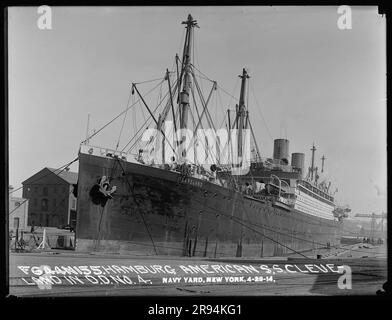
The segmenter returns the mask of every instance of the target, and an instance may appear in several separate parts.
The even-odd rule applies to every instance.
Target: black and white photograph
[[[110,297],[286,297],[381,296],[387,293],[387,90],[386,17],[374,6],[63,6],[7,6],[6,20],[8,143],[8,211],[5,215],[8,257],[9,295],[19,298]],[[206,302],[187,309],[174,305],[155,304],[152,299],[144,314],[182,318],[187,315],[241,315],[242,303],[216,304]]]

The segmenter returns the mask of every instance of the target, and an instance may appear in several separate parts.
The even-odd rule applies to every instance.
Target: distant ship
[[[216,128],[208,108],[211,94],[218,86],[214,81],[208,98],[203,97],[191,59],[194,39],[194,32],[197,22],[190,14],[184,22],[186,29],[182,60],[176,54],[176,66],[173,72],[167,71],[164,79],[168,89],[162,110],[157,116],[140,93],[137,84],[133,84],[132,91],[147,110],[154,123],[157,134],[148,141],[135,153],[109,149],[82,143],[79,152],[78,201],[76,235],[76,247],[78,251],[100,251],[146,255],[152,254],[161,255],[217,257],[231,256],[244,257],[279,256],[300,253],[315,249],[326,248],[340,244],[342,221],[348,211],[338,207],[330,189],[331,183],[320,181],[318,169],[315,165],[315,145],[312,149],[311,167],[305,173],[305,154],[294,152],[289,160],[289,141],[285,139],[274,139],[273,158],[261,158],[250,120],[246,97],[249,75],[245,68],[241,74],[241,90],[232,120],[227,112],[228,141],[226,145],[228,158],[238,160],[228,164],[215,157],[215,163],[206,165],[188,161],[186,143],[189,138],[185,135],[174,139],[167,134],[165,121],[170,119],[175,129],[191,129],[193,133],[204,123],[208,122],[210,128]],[[213,148],[208,142],[195,139],[189,143],[195,143],[207,153]],[[243,168],[248,160],[248,170],[238,174],[238,167]],[[245,153],[250,149],[250,159],[246,160]],[[236,140],[229,138],[234,131]],[[193,131],[189,125],[193,119]],[[196,104],[197,93],[200,105]],[[162,161],[153,160],[158,156]],[[246,141],[248,136],[251,147]]]

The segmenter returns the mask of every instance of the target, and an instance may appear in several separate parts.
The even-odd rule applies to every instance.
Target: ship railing
[[[311,192],[318,197],[320,197],[325,200],[329,201],[333,203],[334,201],[334,197],[329,192],[325,192],[317,187],[317,186],[310,182],[305,180],[302,180],[298,182],[298,186],[301,186],[307,190]]]
[[[262,162],[264,166],[270,169],[285,171],[297,171],[297,168],[295,168],[290,165],[283,163],[282,160],[278,159],[266,158],[259,158],[261,159],[257,162]]]
[[[239,191],[247,195],[258,197],[269,196],[275,197],[275,198],[279,197],[287,199],[292,199],[295,195],[295,187],[290,187],[286,181],[282,180],[280,181],[280,185],[274,183],[270,180],[263,185],[257,186],[258,182],[252,182],[247,186],[242,183],[239,187]],[[272,177],[269,179],[277,179]],[[269,187],[273,187],[272,189]]]
[[[112,158],[118,158],[127,161],[132,161],[133,159],[132,155],[128,154],[125,152],[117,151],[113,149],[108,148],[104,148],[93,146],[83,144],[83,145],[80,146],[80,152],[86,154],[88,154],[96,156]]]
[[[254,194],[250,195],[252,197],[259,200],[267,201],[271,201],[275,198],[271,195],[265,195],[258,193],[252,193]]]
[[[206,170],[205,168],[200,165],[198,165],[191,163],[185,164],[187,163],[181,164],[174,163],[170,165],[169,164],[165,164],[161,167],[168,170],[180,173],[186,176],[187,176],[203,180],[211,181],[215,181],[216,179],[216,173],[211,171]]]
[[[282,193],[290,194],[295,193],[292,191],[294,191],[286,181],[279,178],[278,176],[274,175],[271,174],[270,177],[271,179],[278,180],[278,185],[274,185],[272,182],[273,180],[269,183],[277,188],[278,188],[278,197],[280,198]],[[286,185],[283,188],[282,184]]]
[[[286,186],[281,186],[280,188],[281,194],[282,196],[289,195],[294,195],[295,193],[296,187],[292,187],[290,186],[284,181],[282,181],[282,182],[287,184]],[[269,184],[277,189],[279,189],[279,185],[277,185],[273,183],[269,183]]]
[[[313,181],[309,180],[302,180],[298,181],[298,184],[303,186],[311,190],[316,193],[321,194],[322,194],[325,196],[332,197],[332,193],[330,192],[329,191],[327,186],[319,184],[317,184]]]
[[[289,206],[294,206],[295,204],[295,199],[286,198],[282,197],[276,199],[278,200],[278,201],[283,203]]]
[[[280,197],[276,195],[271,194],[265,195],[267,194],[257,193],[253,193],[249,194],[245,193],[245,195],[250,196],[256,199],[267,201],[275,202],[277,201],[286,204],[287,206],[294,207],[295,203],[295,198],[287,198],[280,196]]]

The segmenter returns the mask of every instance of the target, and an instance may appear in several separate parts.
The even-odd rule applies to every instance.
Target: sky
[[[196,66],[230,94],[239,96],[238,76],[245,66],[251,77],[249,108],[253,128],[263,157],[272,157],[274,138],[286,138],[290,140],[290,152],[304,152],[309,167],[312,143],[316,145],[316,165],[320,167],[322,154],[326,156],[326,176],[338,190],[335,197],[340,204],[348,204],[354,213],[386,212],[387,198],[386,122],[386,18],[378,15],[376,7],[352,7],[352,29],[340,30],[337,25],[338,16],[337,7],[255,7],[247,6],[217,7],[52,7],[52,30],[40,30],[36,24],[40,16],[36,7],[14,7],[9,9],[8,20],[9,96],[9,182],[15,188],[20,187],[22,182],[45,167],[57,168],[76,158],[80,144],[86,137],[87,118],[90,113],[90,131],[97,130],[126,108],[132,83],[163,77],[166,68],[172,68],[176,52],[181,55],[185,27],[181,24],[190,12],[201,28],[195,30]],[[114,148],[123,122],[119,119],[92,140],[90,144]],[[128,116],[120,145],[126,143],[134,131],[131,127],[132,123],[139,123],[142,116],[135,111]],[[223,99],[224,108],[233,108],[238,102],[226,95]],[[76,162],[70,170],[78,171]],[[139,86],[145,93],[148,87]]]

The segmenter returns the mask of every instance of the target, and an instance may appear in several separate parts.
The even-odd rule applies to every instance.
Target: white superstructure
[[[321,195],[318,195],[314,192],[304,186],[300,184],[295,190],[295,195],[296,195],[295,199],[294,208],[305,213],[319,217],[331,220],[336,220],[333,211],[335,207],[334,203]]]

